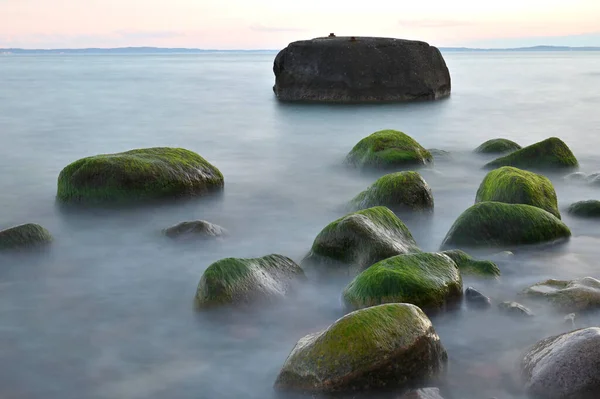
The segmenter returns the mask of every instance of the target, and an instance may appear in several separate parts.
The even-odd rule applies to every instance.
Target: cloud
[[[289,27],[281,27],[265,26],[259,24],[250,26],[250,30],[257,32],[304,32],[308,29]]]
[[[410,28],[423,28],[427,29],[432,28],[446,28],[464,26],[471,26],[476,24],[470,21],[454,20],[430,19],[432,20],[420,19],[422,20],[414,19],[407,19],[398,21],[399,25]]]

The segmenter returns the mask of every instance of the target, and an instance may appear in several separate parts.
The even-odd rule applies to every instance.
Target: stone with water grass
[[[349,313],[323,331],[306,336],[300,339],[286,360],[275,382],[275,389],[286,391],[296,391],[312,394],[402,388],[434,379],[444,372],[447,364],[447,354],[431,322],[421,309],[411,304],[392,303],[368,308]]]
[[[431,253],[419,253],[417,254],[400,255],[380,261],[358,275],[345,289],[343,293],[343,299],[347,306],[353,309],[358,309],[388,303],[410,303],[426,310],[438,310],[462,297],[462,278],[456,265],[447,255]]]
[[[450,229],[442,244],[442,248],[469,248],[484,247],[493,248],[548,243],[568,239],[571,235],[571,231],[562,221],[547,211],[530,205],[516,204],[509,204],[498,202],[481,202],[472,206],[462,213]]]
[[[546,177],[542,175],[508,166],[499,168],[488,173],[482,182],[477,192],[475,202],[494,201],[512,204],[523,204],[535,206],[551,213],[555,216],[560,219],[561,215],[558,209],[557,196],[551,181]]]
[[[78,160],[65,167],[59,174],[58,181],[57,200],[66,203],[107,203],[130,202],[155,199],[198,196],[222,189],[224,184],[223,176],[219,170],[199,155],[191,151],[180,148],[155,147],[153,148],[137,149],[120,153],[96,155]]]
[[[552,137],[516,151],[490,162],[485,166],[488,168],[496,168],[504,166],[511,166],[523,169],[544,170],[561,169],[565,169],[578,167],[578,161],[567,145],[557,137]]]
[[[479,260],[474,258],[462,250],[456,249],[440,252],[443,254],[451,258],[456,264],[463,275],[471,275],[479,277],[487,277],[496,278],[500,276],[501,272],[498,266],[493,262],[485,260]]]
[[[346,158],[346,163],[357,167],[366,168],[391,169],[425,165],[431,163],[433,160],[431,153],[424,148],[411,137],[402,132],[394,130],[383,130],[374,133],[360,141],[351,151]]]
[[[568,209],[568,213],[574,216],[581,217],[592,218],[596,218],[600,217],[600,201],[596,200],[587,200],[583,201],[576,202],[570,205]]]
[[[351,207],[355,209],[363,209],[375,206],[385,206],[391,209],[418,211],[431,211],[434,207],[434,201],[431,189],[419,173],[414,171],[408,171],[388,174],[380,178],[366,190],[357,195],[351,202]]]
[[[281,255],[273,254],[258,258],[228,258],[220,260],[210,265],[203,274],[198,286],[195,298],[198,308],[209,308],[226,305],[250,304],[259,301],[274,301],[282,298],[293,288],[294,284],[305,279],[303,270],[291,259]]]
[[[0,250],[12,250],[36,247],[42,246],[50,243],[54,240],[51,234],[47,229],[37,224],[29,223],[16,226],[0,231]]]
[[[489,154],[501,154],[518,150],[522,148],[520,145],[513,141],[507,139],[501,138],[495,138],[497,139],[492,139],[485,142],[475,149],[474,152],[478,153]]]
[[[348,270],[350,274],[356,274],[381,260],[397,255],[420,251],[408,228],[388,207],[373,207],[349,214],[331,223],[322,230],[315,239],[311,249],[302,262],[303,265],[315,267],[321,271]]]

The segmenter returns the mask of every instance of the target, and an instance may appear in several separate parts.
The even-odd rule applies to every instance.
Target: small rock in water
[[[181,238],[185,237],[188,238],[192,237],[197,238],[211,238],[225,236],[229,233],[222,227],[203,220],[197,220],[195,221],[190,221],[182,222],[169,228],[163,230],[163,233],[170,238]]]
[[[12,250],[35,247],[45,245],[51,243],[53,240],[51,233],[43,227],[37,224],[28,223],[12,227],[5,230],[0,230],[0,250]]]
[[[574,328],[576,328],[575,319],[576,321],[576,314],[574,313],[570,313],[564,317],[564,321],[566,325],[567,324],[573,327]]]
[[[443,399],[438,388],[424,388],[416,390],[412,390],[399,397],[399,399]]]
[[[516,302],[507,301],[502,303],[498,304],[498,308],[504,313],[511,316],[526,317],[533,317],[534,315],[529,309],[522,305]]]
[[[466,300],[468,305],[471,306],[482,309],[486,309],[491,307],[491,303],[490,299],[472,287],[468,287],[465,292]]]
[[[588,176],[585,173],[581,172],[574,172],[564,176],[564,178],[563,179],[567,181],[574,182],[585,182]]]
[[[564,281],[551,279],[541,283],[536,284],[526,289],[524,293],[530,297],[535,298],[541,298],[545,299],[558,310],[569,312],[576,312],[600,309],[600,281],[591,277],[587,277],[571,281]]]

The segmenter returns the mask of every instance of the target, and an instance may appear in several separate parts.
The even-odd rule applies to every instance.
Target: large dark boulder
[[[451,81],[449,71],[441,53],[438,49],[424,42],[389,38],[363,37],[332,37],[292,42],[276,56],[273,68],[276,79],[273,89],[278,99],[286,101],[347,102],[368,102],[430,100],[448,96],[451,90]]]
[[[218,169],[196,153],[182,148],[156,147],[131,150],[121,153],[97,155],[78,160],[65,167],[59,174],[58,181],[57,199],[62,202],[72,203],[77,202],[93,203],[116,202],[124,202],[172,197],[182,197],[199,196],[211,191],[222,190],[224,183],[223,175]]]
[[[447,354],[431,322],[421,309],[413,305],[400,303],[394,303],[367,308],[350,313],[338,320],[324,331],[312,334],[300,339],[288,357],[275,383],[275,388],[279,390],[304,392],[317,394],[378,389],[403,388],[432,379],[445,371],[447,360]]]

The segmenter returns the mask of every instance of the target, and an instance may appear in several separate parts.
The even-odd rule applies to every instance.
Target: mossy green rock
[[[348,307],[356,309],[369,307],[386,303],[411,303],[425,310],[438,309],[462,296],[462,279],[456,264],[448,256],[441,254],[419,253],[415,254],[401,255],[383,260],[371,266],[356,277],[345,289],[343,293],[344,300]]]
[[[497,159],[487,164],[486,168],[497,168],[503,166],[512,166],[524,169],[551,169],[572,168],[578,166],[578,162],[574,155],[566,144],[558,138],[553,137],[534,144]]]
[[[524,293],[528,296],[536,298],[543,298],[549,301],[557,310],[567,312],[576,312],[600,309],[600,281],[590,277],[586,277],[581,279],[570,281],[555,280],[551,279],[541,283],[536,284],[526,289]]]
[[[424,148],[411,137],[402,132],[394,130],[383,130],[374,133],[363,139],[351,150],[346,159],[347,163],[358,167],[387,169],[391,168],[423,165],[433,162],[432,154]]]
[[[488,173],[482,182],[477,192],[475,202],[494,201],[515,204],[522,204],[531,205],[545,210],[551,213],[558,218],[562,218],[558,209],[557,196],[551,181],[545,176],[513,167],[502,167]]]
[[[258,300],[270,300],[282,298],[293,286],[294,282],[304,280],[304,272],[297,264],[290,259],[281,255],[272,254],[259,258],[228,258],[220,260],[210,265],[204,273],[199,283],[195,299],[199,308],[206,308],[229,304],[248,304]]]
[[[301,263],[316,266],[328,266],[329,269],[350,268],[353,274],[362,270],[381,260],[397,255],[420,251],[408,228],[404,224],[392,211],[385,207],[374,207],[349,214],[331,223],[320,232],[314,241],[311,250]]]
[[[479,247],[501,247],[547,243],[570,237],[572,231],[560,220],[548,212],[534,206],[519,204],[507,204],[499,202],[482,202],[472,206],[460,215],[448,232],[442,244],[442,248]]]
[[[584,217],[595,218],[600,217],[600,201],[596,200],[586,200],[577,202],[570,205],[568,209],[568,213],[580,217]]]
[[[500,270],[497,265],[493,262],[485,260],[479,260],[475,259],[462,250],[455,249],[451,250],[443,251],[442,254],[446,255],[454,261],[462,274],[467,274],[482,277],[493,277],[491,278],[499,277],[501,274]]]
[[[411,171],[388,174],[380,178],[366,190],[362,192],[351,201],[351,206],[357,209],[362,209],[377,206],[385,206],[392,209],[406,209],[417,211],[432,210],[434,206],[434,201],[431,189],[418,172]]]
[[[474,151],[478,153],[498,154],[516,151],[522,148],[520,145],[513,141],[506,139],[500,138],[492,139],[485,142],[475,149]]]
[[[156,148],[137,149],[121,153],[97,155],[81,159],[65,167],[59,175],[57,197],[61,202],[85,202],[89,203],[118,202],[175,197],[198,196],[211,191],[223,189],[224,180],[220,171],[199,155],[191,151],[180,148],[154,147]]]
[[[325,330],[300,339],[286,361],[275,383],[275,388],[281,390],[290,390],[308,393],[324,393],[357,391],[369,389],[406,387],[416,382],[422,382],[434,378],[444,371],[447,363],[447,354],[429,319],[418,307],[408,304],[393,303],[369,308],[349,313]]]
[[[32,247],[44,245],[52,242],[53,238],[50,232],[43,227],[37,224],[33,224],[24,224],[0,231],[0,250],[8,250]]]

